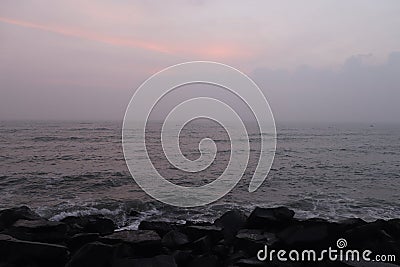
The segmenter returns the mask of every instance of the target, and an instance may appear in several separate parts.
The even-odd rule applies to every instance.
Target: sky
[[[390,122],[400,122],[400,15],[400,2],[396,0],[374,1],[367,0],[287,1],[232,1],[226,0],[154,1],[100,0],[96,1],[2,0],[0,4],[0,120],[28,120],[32,119],[49,120],[122,120],[126,108],[136,88],[152,74],[174,64],[196,60],[209,60],[228,64],[244,72],[258,84],[268,100],[277,121],[300,121],[365,122],[369,123]]]

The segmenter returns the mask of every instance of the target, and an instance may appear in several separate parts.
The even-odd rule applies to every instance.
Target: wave
[[[69,137],[65,137],[47,136],[39,136],[41,137],[36,137],[32,138],[32,141],[50,142],[53,141],[68,141],[85,140],[91,140],[91,138],[85,138],[73,136]]]

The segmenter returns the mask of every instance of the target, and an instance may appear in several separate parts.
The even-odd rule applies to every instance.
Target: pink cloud
[[[206,44],[201,43],[180,45],[178,44],[172,44],[166,45],[161,43],[157,43],[138,40],[134,40],[130,38],[124,38],[113,36],[96,33],[79,29],[61,26],[48,25],[30,22],[29,21],[13,19],[5,17],[0,17],[0,22],[17,26],[39,30],[71,37],[80,38],[97,42],[118,46],[138,48],[161,53],[178,55],[181,57],[193,59],[194,58],[204,60],[216,60],[239,59],[247,58],[251,56],[248,49],[230,43]]]
[[[20,26],[22,27],[36,29],[58,34],[90,40],[112,45],[119,46],[123,46],[137,48],[164,53],[171,53],[167,47],[161,45],[143,41],[134,40],[126,38],[122,38],[114,37],[86,31],[64,27],[56,26],[50,26],[21,20],[17,20],[4,17],[0,17],[0,21],[9,24]]]

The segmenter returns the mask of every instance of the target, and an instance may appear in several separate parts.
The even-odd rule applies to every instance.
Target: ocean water
[[[249,212],[256,206],[270,207],[283,205],[295,210],[298,218],[318,217],[335,220],[357,216],[366,220],[400,218],[400,125],[336,124],[310,124],[290,123],[277,125],[277,149],[274,162],[268,178],[256,192],[251,193],[247,191],[252,172],[257,161],[258,138],[250,134],[251,147],[253,152],[244,176],[233,190],[220,200],[201,208],[178,208],[163,204],[146,195],[132,179],[124,159],[121,140],[121,122],[69,122],[9,121],[0,123],[0,208],[27,205],[42,215],[52,220],[59,220],[67,216],[89,214],[103,214],[115,220],[121,229],[134,229],[143,219],[163,220],[183,222],[187,220],[210,221],[233,207]],[[230,144],[226,132],[215,124],[195,121],[181,132],[181,150],[190,160],[199,157],[198,144],[203,137],[211,137],[218,147],[216,159],[208,169],[198,174],[188,174],[174,168],[159,151],[159,123],[149,127],[149,150],[155,165],[161,174],[174,183],[189,186],[199,186],[217,178],[227,165],[230,154]],[[128,215],[130,210],[137,210],[140,215],[132,217]]]

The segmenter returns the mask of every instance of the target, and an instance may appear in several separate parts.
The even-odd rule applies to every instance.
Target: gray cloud
[[[356,55],[347,59],[341,67],[335,70],[302,66],[293,71],[283,70],[258,69],[253,72],[252,76],[263,89],[278,120],[299,121],[327,121],[332,122],[336,121],[359,122],[400,122],[399,116],[400,112],[400,52],[392,52],[383,64],[368,64],[368,59],[372,55]]]

